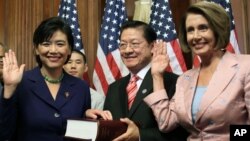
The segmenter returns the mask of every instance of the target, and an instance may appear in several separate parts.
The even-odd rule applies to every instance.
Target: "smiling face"
[[[58,68],[61,69],[66,61],[71,52],[70,47],[65,34],[59,30],[55,32],[49,40],[50,41],[45,41],[38,45],[39,46],[35,48],[36,54],[37,55],[38,55],[42,63],[42,67],[44,67],[50,69],[54,69]]]
[[[186,26],[187,42],[193,53],[199,55],[200,57],[205,56],[214,52],[214,49],[216,45],[216,40],[214,34],[214,33],[210,27],[208,21],[203,16],[199,14],[190,13],[187,15],[186,22]]]
[[[153,43],[149,44],[145,38],[144,37],[143,30],[140,28],[128,28],[122,31],[120,38],[120,51],[121,57],[124,63],[127,67],[132,73],[136,73],[138,72],[143,68],[150,63],[151,59],[151,50],[153,46]]]

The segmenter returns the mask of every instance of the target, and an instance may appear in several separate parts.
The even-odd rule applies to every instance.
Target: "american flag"
[[[84,51],[82,39],[80,28],[78,21],[78,17],[76,4],[75,0],[61,0],[61,2],[59,6],[59,9],[58,16],[63,18],[66,22],[67,23],[70,25],[74,39],[74,49],[80,50],[82,53],[86,53]],[[90,84],[91,84],[88,76],[88,73],[84,73],[83,78],[85,80]]]
[[[166,69],[173,72],[177,74],[181,74],[185,71],[187,70],[180,46],[178,41],[174,23],[173,21],[171,9],[170,9],[168,0],[153,0],[152,6],[151,8],[150,25],[153,27],[157,34],[157,38],[160,39],[164,40],[168,44],[166,46],[168,55],[170,60],[170,67]]]
[[[58,16],[63,18],[70,26],[71,27],[74,39],[74,49],[76,49],[82,51],[84,53],[83,45],[82,40],[81,32],[80,31],[80,27],[78,21],[78,17],[76,5],[75,0],[61,0],[61,2],[59,8]]]
[[[106,0],[106,6],[104,10],[104,15],[102,21],[101,29],[100,33],[98,46],[97,53],[97,57],[93,74],[93,83],[96,89],[99,93],[106,94],[108,87],[108,85],[115,81],[115,80],[128,74],[129,73],[126,67],[123,63],[121,59],[120,54],[118,47],[119,42],[120,28],[123,22],[127,21],[127,15],[125,7],[125,3],[124,0]]]
[[[240,52],[239,48],[236,34],[234,18],[233,19],[233,14],[231,6],[230,0],[208,0],[208,1],[216,3],[221,5],[226,11],[229,14],[231,22],[230,25],[231,30],[230,37],[230,42],[226,49],[231,52],[233,53],[240,54]],[[200,63],[200,61],[198,57],[196,55],[194,58],[193,65],[194,67],[198,67]]]

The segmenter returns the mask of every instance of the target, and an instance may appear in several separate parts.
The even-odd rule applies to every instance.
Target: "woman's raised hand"
[[[5,53],[5,55],[3,59],[3,73],[4,91],[4,98],[10,98],[15,90],[18,84],[21,80],[23,75],[25,64],[22,64],[19,68],[17,61],[17,59],[15,53],[11,50],[9,50],[9,51]]]
[[[166,68],[169,64],[169,58],[167,54],[166,44],[167,43],[161,40],[157,40],[154,44],[154,46],[152,50],[153,55],[152,60],[152,64],[151,71],[152,75],[161,75],[165,72]]]

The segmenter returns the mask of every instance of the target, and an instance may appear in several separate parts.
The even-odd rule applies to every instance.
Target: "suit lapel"
[[[181,90],[186,90],[182,92],[185,94],[184,95],[184,97],[185,105],[189,120],[189,122],[192,122],[191,109],[191,107],[194,95],[196,84],[197,86],[197,82],[199,73],[199,69],[198,68],[196,69],[189,74],[184,74],[182,78],[186,80],[182,82],[184,82],[182,87],[184,88]]]
[[[69,76],[69,75],[65,73],[64,78],[62,80],[61,85],[58,91],[57,97],[55,102],[55,106],[59,109],[64,106],[67,102],[71,100],[73,96],[74,96],[72,92],[68,90],[72,90],[72,88],[71,88],[74,83],[74,82],[70,80],[72,80]]]
[[[34,95],[35,95],[45,102],[46,103],[52,106],[53,106],[54,101],[49,91],[47,86],[41,73],[40,72],[40,68],[36,67],[38,68],[35,68],[35,69],[31,71],[30,75],[28,77],[29,80],[33,82],[32,84],[35,86],[33,86],[31,91],[33,91]],[[34,77],[35,76],[37,77]]]
[[[235,75],[235,74],[237,70],[237,62],[235,58],[232,54],[228,53],[226,53],[223,57],[217,68],[217,69],[213,75],[211,80],[210,81],[206,92],[202,99],[200,107],[200,111],[197,114],[197,119],[196,121],[200,120],[199,119],[204,113],[215,99],[221,94],[224,89],[231,81]]]
[[[42,75],[39,68],[37,68],[31,73],[32,74],[28,76],[30,80],[34,82],[34,87],[32,87],[32,90],[34,94],[46,103],[52,107],[57,108],[55,109],[60,109],[65,103],[71,99],[73,95],[70,92],[66,91],[71,89],[69,88],[73,84],[70,84],[70,77],[69,79],[68,74],[65,73],[64,77],[62,80],[61,85],[58,92],[56,99],[56,101],[53,99],[46,84]],[[36,77],[31,77],[33,76],[38,76]]]
[[[140,87],[141,88],[139,88],[134,101],[132,105],[130,110],[129,111],[129,116],[127,117],[132,117],[132,116],[134,113],[145,97],[151,93],[153,88],[152,86],[152,82],[151,71],[149,70],[146,75],[142,82],[142,83]]]

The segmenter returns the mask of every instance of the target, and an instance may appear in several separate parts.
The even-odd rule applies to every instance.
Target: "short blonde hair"
[[[191,51],[189,46],[188,45],[187,40],[186,21],[187,15],[190,13],[199,14],[201,15],[208,21],[209,25],[213,32],[216,40],[216,45],[215,50],[221,49],[225,49],[229,42],[230,36],[230,20],[229,16],[223,7],[215,3],[203,1],[194,4],[189,7],[180,24],[179,35],[179,39],[181,47],[184,52],[189,52]]]

